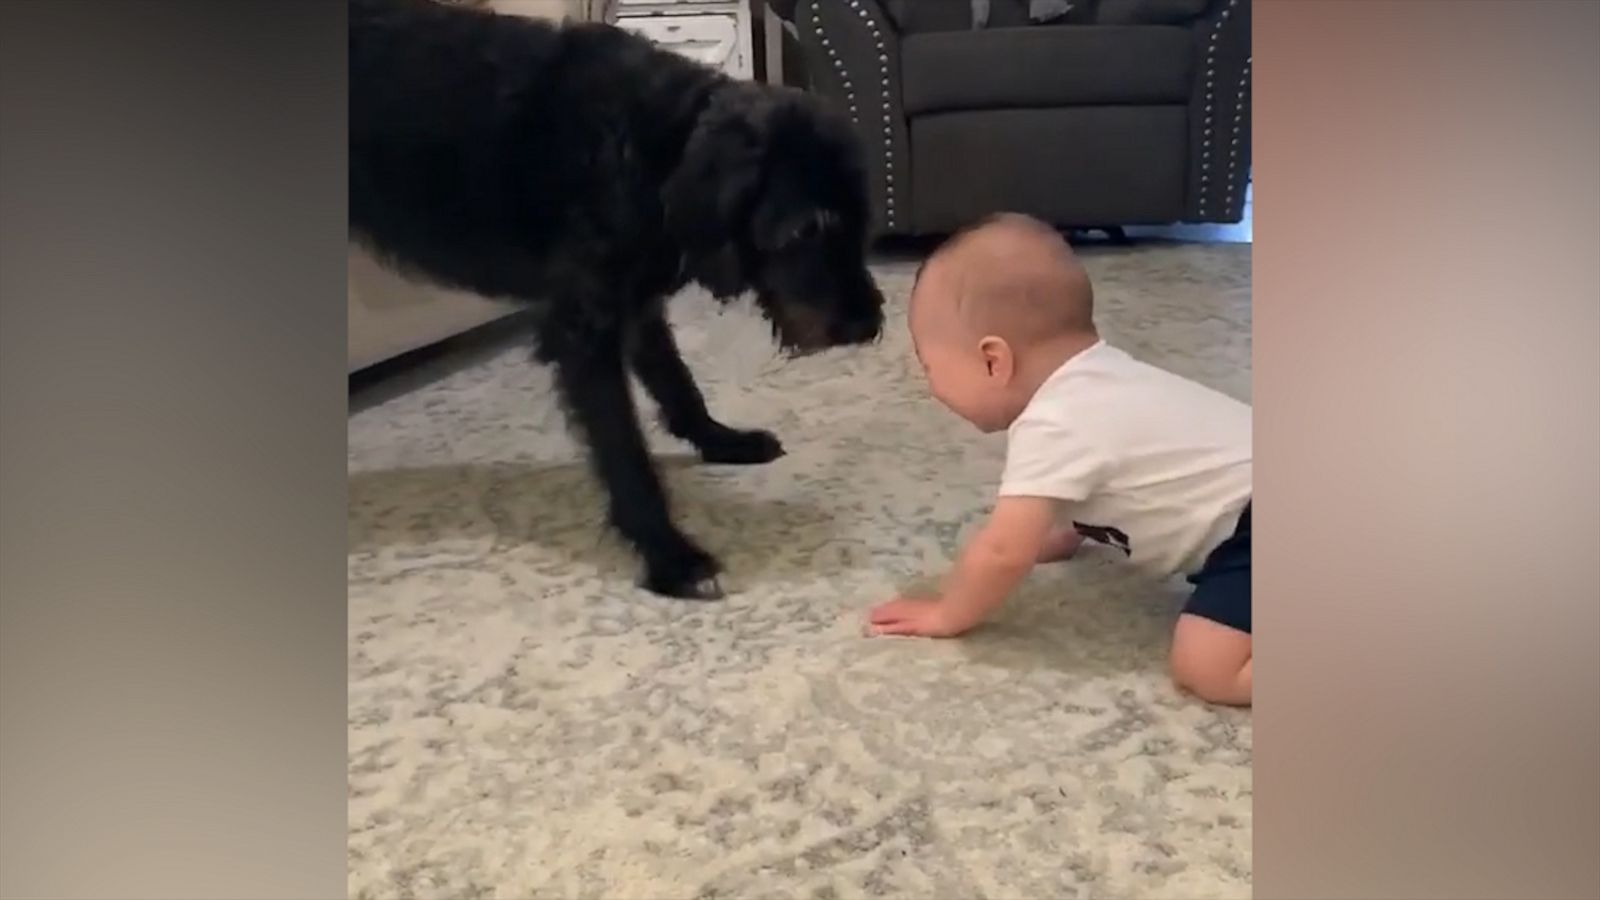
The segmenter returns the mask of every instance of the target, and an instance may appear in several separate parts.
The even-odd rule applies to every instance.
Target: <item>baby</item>
[[[934,397],[984,432],[1008,431],[1007,457],[995,507],[985,526],[968,542],[937,598],[900,598],[870,610],[872,634],[952,637],[973,628],[998,606],[1036,564],[1069,558],[1085,537],[1113,547],[1159,576],[1185,573],[1195,588],[1176,624],[1170,656],[1171,675],[1180,687],[1211,703],[1251,704],[1250,510],[1252,491],[1252,419],[1249,405],[1137,360],[1103,342],[1095,329],[1090,278],[1058,232],[1030,218],[1009,214],[992,217],[945,242],[924,264],[913,289],[909,313],[911,337]]]

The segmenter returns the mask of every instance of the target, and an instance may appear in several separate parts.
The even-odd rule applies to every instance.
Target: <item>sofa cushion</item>
[[[1189,22],[1203,14],[1209,4],[1218,0],[1072,0],[1070,12],[1043,25],[1103,24],[1181,24]],[[974,26],[974,0],[880,0],[883,8],[901,34],[971,30]],[[987,11],[987,18],[983,25],[989,28],[1021,27],[1033,24],[1033,3],[1029,0],[985,0],[978,5]]]
[[[1183,218],[1188,157],[1187,106],[1124,106],[1106,105],[1037,110],[991,110],[932,114],[912,120],[911,229],[924,234],[948,233],[995,209],[1023,212],[1060,225],[1163,224]]]
[[[920,33],[950,31],[966,31],[974,29],[974,0],[881,0],[883,7],[902,35]],[[1030,25],[1030,0],[987,0],[987,20],[983,23],[983,27],[996,28]],[[1085,10],[1084,0],[1077,0],[1074,7]]]
[[[1098,0],[1095,9],[1095,22],[1099,24],[1180,24],[1190,22],[1204,13],[1211,0]]]
[[[963,0],[956,2],[919,3],[914,0],[883,0],[883,8],[902,35],[931,31],[958,30],[964,31],[971,28],[971,14],[969,5]]]
[[[902,44],[902,86],[904,107],[909,115],[938,111],[1065,106],[1113,103],[1128,105],[1187,102],[1190,91],[1192,33],[1186,28],[1163,26],[1044,26],[957,32],[920,33],[906,37]]]

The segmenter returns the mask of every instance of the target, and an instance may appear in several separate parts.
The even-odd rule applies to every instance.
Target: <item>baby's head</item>
[[[1022,411],[1042,382],[1070,357],[1098,340],[1093,321],[1093,290],[1086,272],[1060,233],[1042,222],[1015,213],[992,216],[951,237],[923,263],[911,294],[909,322],[913,344],[935,398],[986,433],[1007,429]]]

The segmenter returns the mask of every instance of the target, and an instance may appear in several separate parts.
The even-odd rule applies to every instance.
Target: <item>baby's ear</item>
[[[1014,355],[1008,342],[999,336],[989,335],[980,340],[979,349],[989,376],[1000,379],[1002,383],[1009,383],[1014,373],[1015,364]]]

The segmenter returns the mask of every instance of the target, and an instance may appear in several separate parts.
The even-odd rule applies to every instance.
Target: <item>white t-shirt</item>
[[[1252,492],[1252,408],[1219,392],[1137,360],[1102,341],[1072,357],[1044,382],[1009,430],[1006,463],[1000,496],[1042,496],[1065,502],[1064,514],[1082,534],[1125,551],[1133,562],[1164,576],[1197,571],[1211,550],[1231,534]]]

